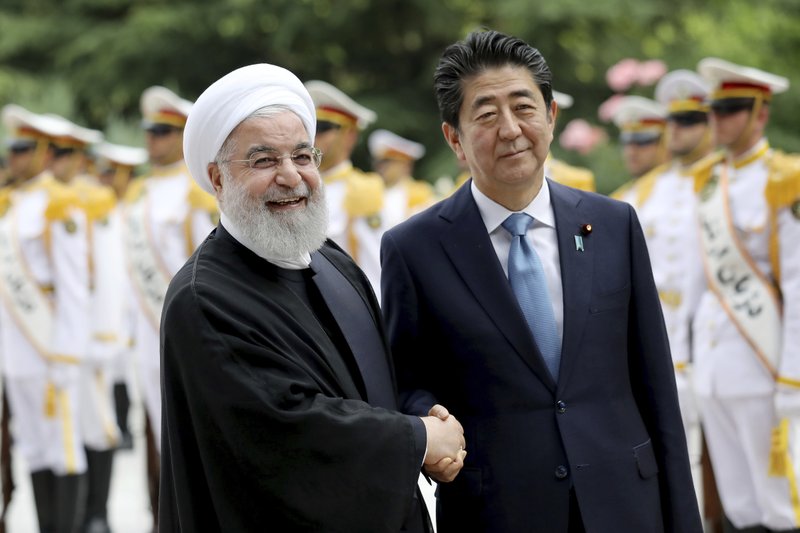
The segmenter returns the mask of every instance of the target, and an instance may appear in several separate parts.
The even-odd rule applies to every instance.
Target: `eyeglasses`
[[[146,132],[154,137],[164,137],[181,130],[179,128],[165,124],[154,124],[145,129]]]
[[[271,150],[266,150],[255,152],[251,155],[249,159],[239,160],[225,160],[220,162],[227,163],[246,163],[249,168],[253,169],[262,170],[273,169],[278,167],[283,159],[291,159],[296,169],[300,170],[320,166],[322,159],[322,151],[315,147],[302,147],[296,149],[290,153],[281,155],[277,151]]]

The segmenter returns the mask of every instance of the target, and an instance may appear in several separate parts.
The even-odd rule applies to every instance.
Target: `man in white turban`
[[[440,405],[425,418],[396,413],[395,386],[379,309],[365,276],[343,251],[326,238],[327,212],[318,169],[322,154],[312,144],[315,128],[314,106],[304,86],[291,72],[273,65],[259,64],[240,68],[212,84],[199,98],[190,112],[185,130],[184,151],[193,179],[219,199],[221,222],[171,282],[164,305],[162,328],[162,382],[163,398],[162,481],[159,530],[164,533],[175,531],[294,531],[363,532],[431,531],[416,485],[421,467],[441,482],[453,479],[463,464],[465,444],[461,424]]]

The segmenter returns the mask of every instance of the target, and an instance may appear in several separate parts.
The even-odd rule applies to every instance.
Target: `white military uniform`
[[[216,222],[216,203],[213,197],[200,189],[192,179],[183,160],[167,167],[162,167],[131,184],[126,198],[124,242],[127,268],[133,295],[133,348],[140,376],[143,400],[154,431],[156,445],[160,448],[161,425],[160,374],[160,347],[159,332],[161,307],[170,280],[214,227]]]
[[[30,471],[51,470],[57,475],[85,473],[86,461],[80,427],[80,366],[87,352],[89,328],[88,256],[85,218],[76,195],[46,171],[15,190],[7,192],[5,211],[0,222],[0,352],[11,413],[15,447],[22,454]]]
[[[796,245],[800,237],[800,159],[773,152],[764,138],[736,160],[729,156],[711,168],[704,177],[700,205],[702,240],[712,242],[721,234],[729,234],[736,246],[728,246],[725,254],[705,253],[709,290],[703,294],[694,322],[695,353],[694,376],[705,433],[723,507],[734,526],[742,528],[758,524],[777,531],[800,527],[800,506],[798,502],[800,394],[800,249]],[[700,73],[721,86],[714,94],[714,101],[751,96],[758,107],[764,99],[789,87],[787,80],[708,57],[699,64]],[[707,215],[715,197],[723,199],[724,225],[712,224],[714,218]],[[724,79],[761,85],[761,89],[745,88],[725,89]],[[741,251],[741,260],[714,266],[716,257],[736,256]],[[769,309],[775,309],[774,319],[762,322],[754,329],[747,324],[769,315]],[[726,291],[747,295],[747,299],[738,301],[724,298]],[[753,292],[752,287],[764,287],[758,294]],[[723,249],[706,246],[706,250]]]

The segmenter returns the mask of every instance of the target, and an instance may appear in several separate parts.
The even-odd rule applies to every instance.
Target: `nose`
[[[501,139],[506,140],[512,140],[518,137],[522,133],[517,119],[510,110],[504,110],[499,117],[499,131],[498,133]]]
[[[277,184],[291,188],[297,186],[302,180],[302,176],[290,158],[286,157],[282,157],[277,167],[275,181]]]

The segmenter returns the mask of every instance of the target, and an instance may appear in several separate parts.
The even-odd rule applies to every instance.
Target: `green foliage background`
[[[609,192],[625,179],[612,126],[598,122],[597,107],[613,93],[604,80],[606,70],[622,58],[663,59],[670,69],[693,68],[704,56],[716,56],[787,76],[793,84],[788,93],[775,97],[769,133],[772,144],[787,151],[800,151],[800,137],[795,118],[800,112],[800,61],[800,3],[795,0],[592,0],[537,1],[533,0],[194,0],[4,0],[0,9],[0,104],[15,102],[37,112],[54,112],[103,131],[112,142],[141,145],[138,104],[140,93],[150,85],[164,85],[193,100],[214,80],[236,67],[256,62],[271,62],[291,69],[303,80],[324,78],[380,114],[374,128],[386,128],[427,145],[428,153],[418,166],[417,176],[429,179],[457,173],[454,158],[442,139],[432,88],[432,71],[443,48],[475,28],[488,27],[523,38],[543,51],[554,73],[556,88],[575,97],[575,106],[561,114],[559,126],[579,116],[607,128],[611,142],[586,156],[553,148],[558,157],[595,170],[600,191]],[[354,158],[361,167],[370,166],[363,142]],[[652,87],[636,87],[632,92],[652,97]]]

